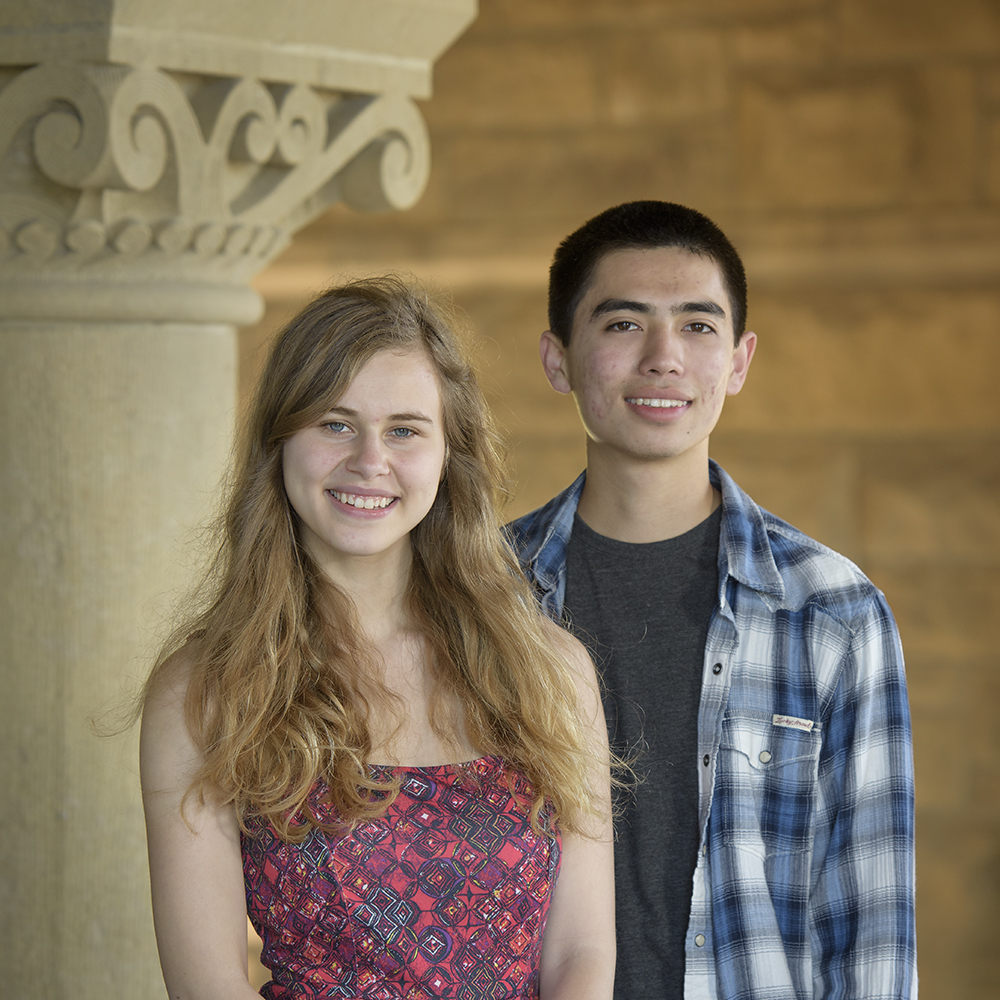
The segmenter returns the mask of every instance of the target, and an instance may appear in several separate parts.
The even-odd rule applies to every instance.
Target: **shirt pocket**
[[[797,719],[790,725],[775,724],[775,715],[730,711],[724,716],[716,772],[716,784],[712,807],[714,834],[728,844],[768,857],[811,850],[813,825],[818,791],[818,766],[822,742],[819,724]]]

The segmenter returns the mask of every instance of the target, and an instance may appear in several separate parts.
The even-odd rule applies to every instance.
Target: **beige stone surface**
[[[994,56],[1000,44],[1000,11],[992,0],[956,0],[943,4],[935,0],[877,0],[841,0],[836,5],[836,18],[846,56],[867,62],[887,62],[928,60],[951,56]]]
[[[814,16],[804,16],[738,24],[733,30],[731,43],[734,56],[745,66],[766,69],[778,66],[812,70],[825,64],[833,51],[834,42],[825,19]]]
[[[864,550],[883,565],[981,566],[1000,570],[1000,434],[981,434],[955,439],[944,438],[881,444],[865,448],[860,517]]]
[[[926,817],[921,824],[918,852],[918,938],[920,953],[921,997],[974,997],[987,999],[995,996],[1000,969],[995,943],[995,929],[1000,923],[1000,856],[995,823],[964,815]]]
[[[864,209],[893,205],[904,191],[914,138],[904,87],[896,78],[883,74],[812,79],[786,73],[744,86],[739,99],[741,194],[749,207]]]
[[[491,42],[465,45],[440,66],[437,73],[438,96],[426,106],[426,114],[437,129],[463,129],[474,134],[493,129],[542,130],[589,127],[598,120],[598,95],[602,89],[589,46],[583,40],[570,39],[556,48],[544,40],[499,39]]]
[[[0,728],[0,759],[4,759],[0,865],[6,900],[0,915],[6,993],[23,998],[153,996],[162,989],[152,939],[134,737],[97,738],[91,722],[113,727],[148,668],[158,625],[179,588],[191,580],[194,527],[206,518],[229,442],[236,379],[233,329],[184,325],[0,324],[0,510],[0,660],[3,664],[6,725]]]
[[[946,288],[887,289],[858,292],[838,288],[754,295],[748,321],[761,338],[745,390],[728,404],[729,426],[760,431],[787,429],[798,432],[880,434],[992,431],[1000,425],[1000,399],[995,388],[995,373],[1000,365],[1000,294],[989,288],[969,289],[957,295]]]
[[[897,619],[905,648],[912,648],[917,655],[938,659],[963,661],[974,658],[984,661],[995,655],[1000,639],[1000,576],[996,565],[955,567],[930,564],[902,568],[888,567],[871,558],[865,568],[875,583],[886,593]]]
[[[58,0],[37,5],[5,0],[0,8],[0,63],[26,65],[44,60],[78,60],[132,64],[151,63],[172,70],[236,76],[260,76],[284,82],[306,81],[318,86],[375,92],[394,89],[417,96],[429,96],[432,63],[476,15],[477,0],[286,0],[282,4],[187,0]]]
[[[662,123],[685,121],[701,121],[727,112],[731,96],[726,75],[709,69],[724,64],[727,55],[725,38],[716,30],[704,27],[692,28],[678,27],[669,30],[619,34],[606,45],[606,69],[602,76],[602,88],[607,93],[608,117],[612,125],[642,125],[647,129]]]
[[[980,146],[977,83],[975,69],[964,65],[932,66],[917,75],[913,81],[912,100],[916,107],[913,158],[912,196],[914,204],[967,204],[977,200],[979,193],[976,189],[979,170]]]

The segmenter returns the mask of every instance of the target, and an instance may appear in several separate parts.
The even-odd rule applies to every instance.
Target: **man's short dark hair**
[[[646,200],[626,203],[610,208],[591,219],[564,240],[557,249],[550,269],[548,309],[550,328],[564,345],[568,344],[576,311],[590,283],[596,266],[609,253],[617,250],[677,247],[713,260],[719,267],[724,287],[729,294],[734,336],[738,343],[744,331],[747,311],[747,291],[744,267],[737,251],[721,230],[706,216],[692,209],[669,202]]]

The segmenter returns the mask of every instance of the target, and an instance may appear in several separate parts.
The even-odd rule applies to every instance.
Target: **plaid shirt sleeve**
[[[696,877],[687,963],[687,996],[717,996],[732,1000],[824,998],[842,1000],[899,1000],[916,996],[914,905],[913,775],[910,729],[902,656],[896,625],[882,596],[854,565],[758,508],[725,477],[720,611],[710,626],[700,728],[708,763],[702,784],[705,848]],[[723,664],[716,675],[708,664]]]

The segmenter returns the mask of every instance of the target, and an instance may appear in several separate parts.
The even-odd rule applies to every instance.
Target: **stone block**
[[[733,28],[731,35],[732,52],[738,63],[749,68],[771,69],[776,66],[814,71],[829,60],[834,42],[834,34],[828,19],[821,17],[790,18],[746,23]]]
[[[905,647],[909,696],[913,724],[917,803],[923,811],[941,815],[951,813],[1000,820],[1000,800],[997,796],[1000,773],[1000,730],[993,719],[999,691],[992,659],[964,659],[957,657],[925,657]]]
[[[954,0],[948,3],[932,0],[843,0],[838,6],[840,43],[845,58],[879,63],[936,59],[951,56],[994,55],[1000,46],[1000,7],[992,0]]]
[[[1000,824],[976,820],[966,815],[922,814],[918,803],[917,849],[918,935],[921,995],[929,997],[961,997],[965,1000],[994,1000],[1000,975],[1000,955],[995,947],[995,930],[1000,921]]]
[[[855,432],[868,436],[889,432],[994,432],[1000,428],[1000,398],[996,392],[995,374],[1000,368],[1000,292],[972,288],[957,293],[944,288],[852,292],[841,289],[819,289],[781,294],[757,293],[751,300],[750,321],[760,338],[748,380],[741,394],[727,401],[726,427],[735,430],[814,432]]]
[[[825,7],[824,0],[544,0],[490,0],[481,4],[480,22],[483,29],[498,30],[513,28],[541,30],[575,28],[614,28],[640,30],[650,25],[714,21],[799,14],[804,11],[816,11]]]
[[[916,205],[928,205],[972,202],[976,194],[976,183],[980,153],[980,143],[975,74],[971,67],[935,65],[922,70],[914,80],[914,162],[909,197]]]
[[[257,77],[286,82],[301,81],[338,89],[379,92],[390,88],[428,97],[432,63],[476,16],[477,0],[291,0],[283,4],[251,4],[229,0],[174,0],[170,4],[154,0],[49,0],[44,4],[5,3],[0,41],[0,64],[27,65],[52,59],[153,65],[184,72]]]
[[[800,75],[787,74],[748,82],[738,101],[738,132],[741,191],[749,207],[777,209],[862,209],[895,205],[907,181],[914,137],[905,88],[894,77],[882,74],[865,77],[805,79]]]
[[[990,566],[1000,569],[1000,436],[980,436],[947,440],[874,444],[865,449],[861,477],[863,550],[883,565]]]
[[[423,109],[429,125],[436,134],[449,128],[474,133],[493,129],[514,129],[518,132],[592,127],[597,117],[598,77],[604,70],[595,60],[589,46],[579,38],[569,37],[554,46],[549,40],[533,41],[515,39],[457,45],[438,62],[435,69],[435,98]]]
[[[728,107],[728,74],[721,70],[727,64],[723,35],[718,29],[682,29],[638,34],[632,32],[613,35],[606,49],[602,45],[595,55],[608,96],[610,121],[616,125],[642,125],[647,128],[659,122],[681,121],[722,114]]]
[[[630,130],[597,130],[568,133],[555,142],[550,136],[513,135],[459,136],[443,138],[436,147],[438,155],[452,160],[452,220],[460,224],[475,220],[515,219],[529,227],[544,226],[549,219],[570,220],[567,225],[573,227],[612,204],[633,199],[663,198],[711,208],[729,189],[729,145],[723,124],[699,123]]]
[[[990,117],[985,126],[986,139],[985,174],[986,196],[993,205],[1000,205],[1000,112]]]
[[[904,647],[916,656],[940,660],[994,659],[1000,644],[1000,576],[994,568],[974,567],[955,568],[930,566],[910,567],[904,570],[885,566],[871,559],[865,567],[871,578],[884,592],[897,619]]]
[[[533,290],[472,290],[456,295],[456,304],[469,317],[479,343],[478,357],[482,383],[500,429],[510,445],[509,455],[515,482],[514,497],[508,515],[516,517],[544,503],[573,480],[585,466],[585,435],[571,397],[554,392],[543,375],[538,353],[539,335],[546,325],[544,287]]]

